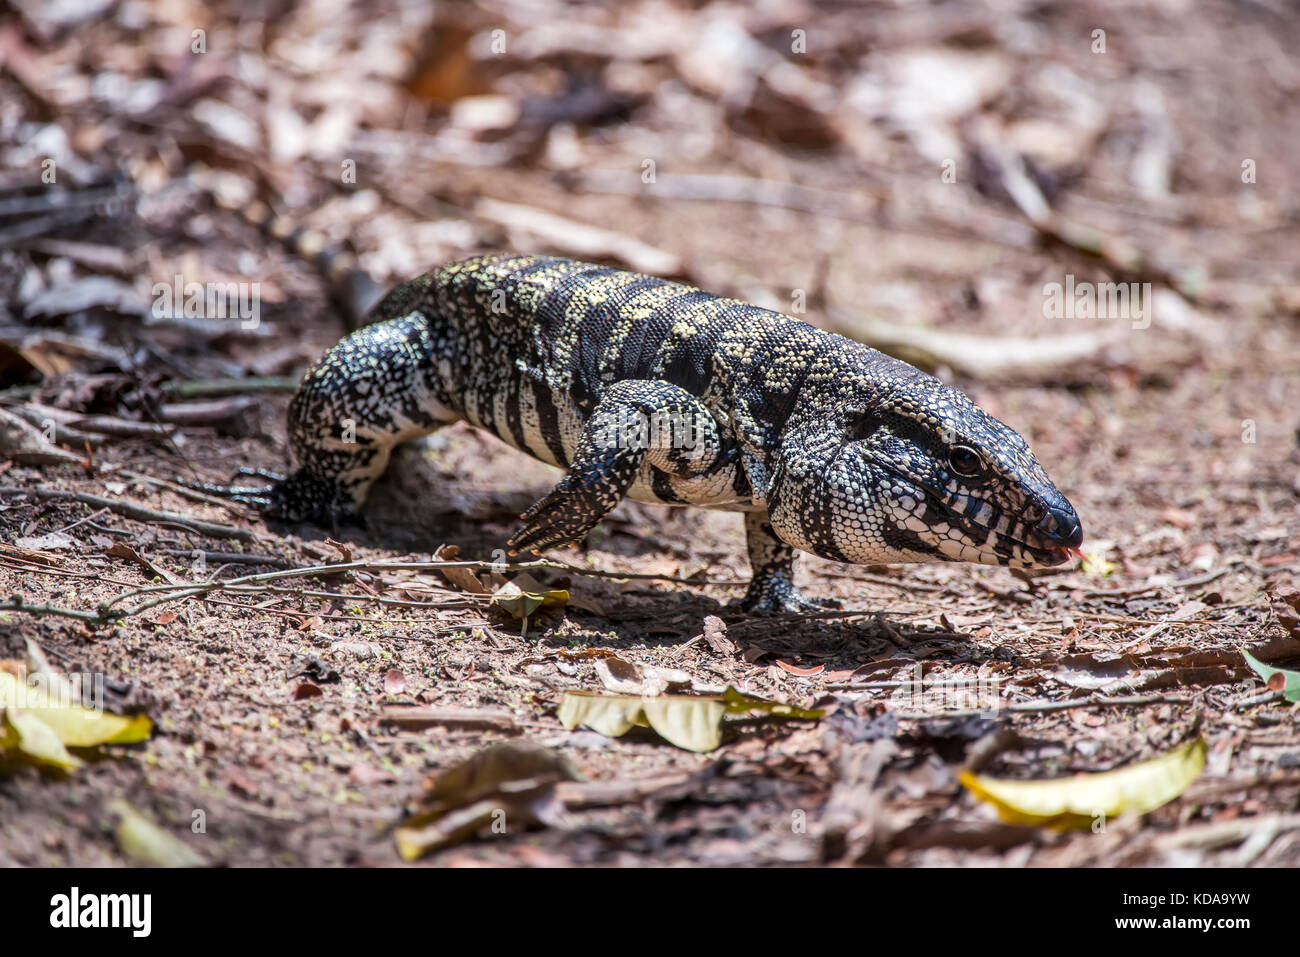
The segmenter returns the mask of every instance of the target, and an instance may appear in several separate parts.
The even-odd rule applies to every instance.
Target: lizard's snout
[[[1080,520],[1073,508],[1068,503],[1063,506],[1050,506],[1043,509],[1043,517],[1031,530],[1037,546],[1049,549],[1060,548],[1078,548],[1084,539]]]

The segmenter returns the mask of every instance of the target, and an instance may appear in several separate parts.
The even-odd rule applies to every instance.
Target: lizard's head
[[[975,405],[966,395],[911,367],[869,350],[869,372],[853,366],[824,370],[805,386],[784,438],[768,501],[771,522],[778,535],[793,546],[835,560],[860,563],[950,560],[1019,567],[1049,566],[1064,563],[1083,538],[1078,514],[1041,468],[1022,436]]]

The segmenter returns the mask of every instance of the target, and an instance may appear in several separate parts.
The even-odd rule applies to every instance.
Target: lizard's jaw
[[[1024,541],[1001,534],[984,530],[988,534],[975,540],[960,533],[940,539],[937,544],[938,555],[947,560],[1008,567],[1027,568],[1049,567],[1059,565],[1068,560],[1068,552],[1062,548],[1039,548]]]
[[[1067,563],[1078,550],[1070,547],[1037,548],[1022,542],[1016,542],[1016,555],[1009,564],[1013,567],[1031,568],[1042,567],[1054,567]]]
[[[1010,523],[1010,527],[990,528],[952,511],[948,513],[949,521],[932,527],[931,532],[939,536],[937,546],[940,553],[950,560],[1024,568],[1051,567],[1066,563],[1083,538],[1081,523],[1067,502],[1064,507],[1056,506],[1044,509],[1045,515],[1036,525],[1027,526],[1019,522]]]
[[[1050,567],[1057,566],[1065,563],[1070,559],[1071,551],[1066,548],[1055,548],[1048,550],[1042,550],[1040,555],[1037,549],[1031,567],[1045,566]]]

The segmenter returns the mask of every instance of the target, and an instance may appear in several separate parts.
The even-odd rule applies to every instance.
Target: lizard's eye
[[[847,431],[851,440],[864,440],[871,437],[883,424],[882,419],[876,414],[870,411],[864,411],[852,417],[849,422]]]
[[[956,475],[967,478],[977,477],[984,472],[984,465],[983,460],[979,453],[967,446],[955,446],[949,454],[949,467]]]

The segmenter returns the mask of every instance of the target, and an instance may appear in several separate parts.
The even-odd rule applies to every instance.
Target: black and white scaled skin
[[[463,419],[565,473],[553,490],[526,512],[510,548],[538,552],[577,543],[623,499],[743,512],[753,578],[742,607],[765,612],[805,611],[819,604],[802,597],[793,585],[796,550],[855,564],[955,561],[1029,568],[1062,564],[1083,539],[1079,518],[1017,432],[979,408],[963,393],[897,359],[794,318],[669,281],[561,258],[491,255],[451,264],[396,288],[374,308],[370,323],[336,345],[306,375],[289,409],[289,434],[298,469],[253,501],[285,519],[329,522],[357,512],[396,445]]]

